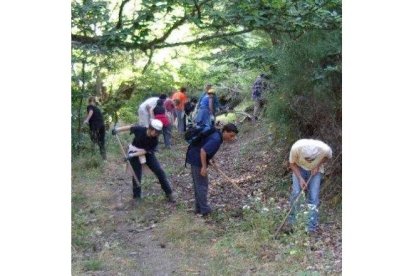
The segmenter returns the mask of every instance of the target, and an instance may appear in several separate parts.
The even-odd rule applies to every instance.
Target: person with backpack
[[[196,110],[197,115],[200,108],[200,105],[203,98],[208,95],[208,92],[211,88],[212,90],[212,84],[206,84],[204,89],[205,90],[201,92],[196,108],[197,112]],[[220,108],[220,104],[218,98],[216,94],[214,94],[213,97],[213,117],[215,117],[215,115],[218,111]],[[214,124],[214,119],[213,121],[213,126]]]
[[[265,102],[265,97],[264,93],[268,86],[266,80],[267,78],[268,80],[268,76],[263,73],[256,78],[256,79],[253,84],[252,89],[252,98],[254,102],[254,109],[253,113],[254,123],[258,118],[259,114]]]
[[[309,217],[307,231],[311,235],[316,235],[319,219],[319,213],[318,209],[319,203],[319,195],[321,183],[324,171],[324,166],[327,160],[332,158],[332,150],[328,145],[321,141],[312,139],[300,139],[293,144],[290,151],[289,160],[289,164],[292,171],[292,191],[290,199],[292,208],[292,212],[289,214],[288,223],[284,229],[285,234],[293,231],[293,224],[295,223],[298,204],[298,200],[295,200],[300,196],[301,190],[306,191],[308,198]]]
[[[204,217],[208,215],[212,212],[212,208],[209,206],[207,198],[208,196],[208,165],[211,160],[219,149],[223,142],[229,142],[235,140],[238,130],[234,124],[230,123],[224,126],[221,132],[213,127],[207,127],[207,131],[201,128],[199,132],[195,132],[193,133],[199,137],[185,137],[189,140],[192,139],[187,151],[186,159],[185,163],[189,163],[191,166],[191,172],[193,183],[195,198],[195,213],[204,216]]]
[[[210,88],[207,93],[201,100],[199,106],[198,112],[196,117],[195,122],[198,125],[213,125],[214,120],[212,120],[212,116],[214,119],[214,100],[215,92],[213,88]]]
[[[184,125],[184,129],[187,130],[187,124],[190,128],[193,124],[193,120],[192,115],[195,109],[197,102],[197,98],[193,97],[192,97],[190,101],[185,104],[184,109],[185,114]]]
[[[84,121],[84,124],[89,124],[90,132],[90,136],[93,143],[97,143],[99,147],[101,156],[102,156],[103,160],[106,160],[105,139],[105,127],[103,118],[102,114],[100,110],[96,105],[96,101],[95,96],[91,96],[88,100],[87,112],[87,116]]]
[[[154,118],[160,120],[163,124],[162,132],[163,134],[165,147],[168,149],[172,148],[171,147],[171,139],[172,125],[166,113],[166,110],[164,106],[164,100],[160,98],[157,102],[156,106],[153,108],[152,112],[154,116]]]
[[[134,134],[134,138],[128,149],[128,155],[126,158],[129,162],[139,182],[141,182],[142,174],[142,164],[146,164],[152,172],[156,175],[167,198],[171,202],[176,202],[176,195],[173,191],[165,173],[158,161],[155,155],[155,150],[158,144],[158,136],[162,131],[163,125],[161,121],[156,119],[151,119],[149,127],[144,127],[137,125],[131,125],[114,128],[111,133],[115,135],[120,132],[130,131],[130,134]],[[133,190],[133,199],[137,201],[141,199],[141,186],[136,182],[135,177],[132,178]]]

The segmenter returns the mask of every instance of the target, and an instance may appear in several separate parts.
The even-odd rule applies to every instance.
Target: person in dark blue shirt
[[[129,161],[139,182],[141,182],[142,174],[142,165],[147,164],[150,169],[157,177],[161,185],[161,187],[165,193],[169,201],[175,202],[176,198],[176,194],[172,191],[171,186],[164,171],[161,167],[155,155],[155,150],[158,143],[158,136],[162,131],[163,125],[161,121],[157,119],[151,119],[150,124],[148,128],[137,125],[132,125],[115,128],[111,131],[114,136],[119,132],[126,131],[130,131],[130,134],[134,134],[134,138],[131,145],[129,145],[127,158]],[[137,200],[141,199],[141,189],[133,176],[132,180],[133,186],[133,198]]]
[[[224,126],[221,132],[219,130],[202,139],[198,144],[194,145],[190,144],[186,158],[186,163],[191,164],[191,171],[195,196],[195,210],[196,214],[200,214],[203,216],[207,216],[212,210],[208,203],[207,197],[208,193],[208,178],[207,171],[209,162],[214,156],[219,149],[223,141],[228,142],[235,140],[238,129],[234,124],[230,123]]]

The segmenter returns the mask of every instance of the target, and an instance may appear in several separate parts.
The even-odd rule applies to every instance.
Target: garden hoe
[[[290,210],[288,212],[282,222],[278,229],[276,230],[274,238],[277,239],[277,237],[280,231],[284,225],[286,221],[286,220],[292,211],[293,209],[293,207],[298,199],[299,199],[302,194],[305,195],[304,191],[301,187],[301,190],[299,194],[293,201],[291,204]],[[306,187],[307,187],[312,177],[312,175],[311,175],[306,183]]]
[[[213,168],[217,171],[228,181],[239,191],[244,195],[246,195],[246,192],[239,187],[233,180],[229,177],[220,169],[216,166],[217,165],[211,162],[210,164],[214,167]]]
[[[125,151],[119,138],[118,134],[115,134],[115,136],[116,136],[122,152],[124,156],[125,160],[126,159],[130,169],[134,178],[137,183],[138,186],[140,186],[140,180],[139,182],[138,178],[135,173],[130,162],[131,161],[126,158],[128,157]]]

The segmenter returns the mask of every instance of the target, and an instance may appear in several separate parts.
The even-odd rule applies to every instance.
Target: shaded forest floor
[[[275,229],[280,223],[289,209],[288,201],[290,184],[290,172],[281,177],[276,177],[274,171],[284,169],[280,160],[285,160],[287,156],[278,156],[279,149],[272,144],[272,138],[264,124],[253,126],[249,123],[241,127],[237,142],[229,144],[224,143],[215,158],[221,169],[238,184],[248,195],[243,195],[214,170],[209,168],[210,191],[209,202],[215,210],[209,218],[204,219],[194,215],[194,199],[190,169],[184,167],[186,143],[174,132],[174,148],[166,151],[161,143],[157,157],[168,175],[173,187],[178,194],[177,204],[167,203],[157,179],[151,172],[143,174],[143,201],[136,205],[132,204],[132,185],[116,139],[107,134],[108,162],[102,163],[98,155],[87,155],[74,159],[72,163],[72,275],[268,275],[306,275],[316,273],[327,275],[340,275],[342,270],[341,208],[320,205],[321,235],[316,238],[309,238],[304,231],[304,220],[299,220],[296,231],[290,236],[283,235],[277,240],[273,239]],[[127,134],[122,134],[123,145],[127,145],[132,137]]]

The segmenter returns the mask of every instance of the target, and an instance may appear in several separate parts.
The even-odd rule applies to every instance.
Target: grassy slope
[[[277,155],[277,151],[263,133],[267,133],[264,124],[259,130],[248,127],[243,128],[236,144],[223,146],[217,155],[217,160],[229,176],[239,180],[238,185],[250,193],[251,197],[244,197],[239,194],[214,171],[209,172],[211,187],[209,199],[217,211],[207,221],[192,215],[193,203],[192,181],[188,170],[182,165],[186,147],[176,135],[176,151],[166,151],[161,148],[158,158],[165,169],[179,195],[178,205],[172,205],[166,202],[156,178],[151,174],[144,175],[142,184],[145,197],[143,203],[136,207],[130,206],[131,188],[130,179],[125,172],[125,166],[120,160],[119,146],[113,137],[108,137],[109,161],[102,165],[98,156],[83,156],[73,161],[72,171],[72,253],[73,275],[80,275],[93,272],[104,275],[150,275],[166,273],[220,275],[249,274],[308,275],[327,274],[341,274],[341,212],[330,210],[327,205],[321,207],[322,236],[315,241],[306,236],[300,223],[297,231],[291,236],[283,236],[278,240],[273,239],[274,228],[279,224],[288,209],[287,199],[289,186],[289,177],[277,178],[273,175],[276,168],[281,166],[276,159],[266,159],[270,155]],[[126,134],[123,138],[125,146],[131,137]]]

